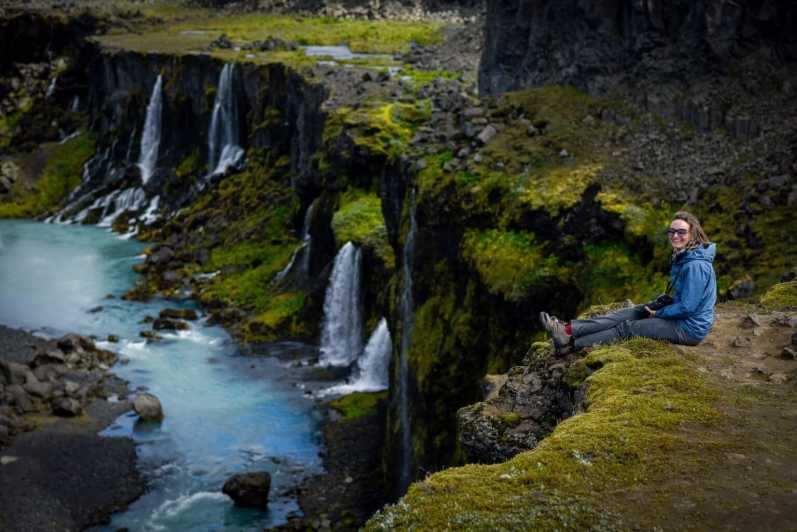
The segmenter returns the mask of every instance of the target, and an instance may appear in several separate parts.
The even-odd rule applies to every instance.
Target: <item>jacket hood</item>
[[[695,248],[679,254],[676,258],[676,262],[687,262],[697,260],[703,260],[712,263],[715,257],[716,251],[716,244],[711,243],[706,246],[701,245]]]

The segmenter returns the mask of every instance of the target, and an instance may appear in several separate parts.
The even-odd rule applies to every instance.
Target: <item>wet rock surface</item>
[[[221,491],[233,500],[236,506],[250,507],[255,508],[265,508],[268,504],[268,499],[271,483],[271,475],[267,472],[249,472],[235,475],[226,481]]]

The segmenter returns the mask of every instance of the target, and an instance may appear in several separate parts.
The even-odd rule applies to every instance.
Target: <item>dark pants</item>
[[[675,321],[653,317],[649,319],[643,305],[619,310],[606,315],[584,320],[575,320],[571,322],[575,348],[579,349],[593,345],[609,343],[622,339],[641,337],[664,340],[675,344],[686,345],[697,345],[700,341],[690,336],[678,326]]]

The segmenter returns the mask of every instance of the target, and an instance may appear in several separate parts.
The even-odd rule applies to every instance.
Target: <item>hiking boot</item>
[[[545,312],[540,312],[540,319],[541,323],[547,332],[551,335],[557,354],[567,354],[571,349],[571,335],[567,334],[565,327],[558,319],[552,317]]]

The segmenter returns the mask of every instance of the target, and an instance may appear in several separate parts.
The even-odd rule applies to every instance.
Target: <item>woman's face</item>
[[[668,237],[673,248],[677,251],[679,251],[686,247],[686,246],[689,241],[689,237],[690,225],[686,222],[677,218],[671,222],[670,228],[668,231]]]

